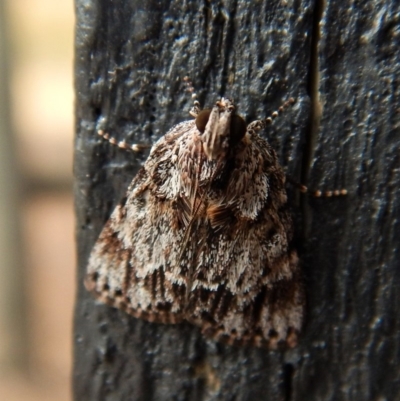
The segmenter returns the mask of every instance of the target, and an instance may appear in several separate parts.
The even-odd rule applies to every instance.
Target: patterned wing
[[[241,149],[236,149],[235,162],[227,185],[222,192],[215,191],[208,200],[208,206],[196,231],[196,237],[205,238],[201,246],[197,245],[196,264],[188,308],[187,319],[202,327],[203,333],[218,340],[236,344],[249,344],[273,348],[283,343],[294,347],[303,319],[304,297],[301,277],[299,271],[297,254],[290,246],[292,235],[292,222],[287,210],[284,174],[277,162],[275,153],[265,140],[254,134],[248,134]]]
[[[90,255],[85,282],[87,289],[104,302],[124,310],[133,316],[164,323],[176,323],[183,319],[187,278],[187,268],[180,269],[175,262],[179,257],[181,244],[188,219],[188,210],[182,202],[178,202],[180,172],[173,157],[179,151],[180,141],[184,142],[191,138],[192,121],[177,126],[158,142],[154,146],[149,157],[144,166],[132,182],[123,201],[116,207],[101,233]]]
[[[204,335],[234,344],[250,344],[273,348],[280,344],[295,345],[303,318],[304,296],[296,252],[291,249],[292,223],[286,207],[285,177],[272,148],[250,128],[234,142],[229,136],[231,104],[222,99],[212,111],[204,133],[191,120],[175,127],[155,144],[143,168],[132,182],[126,197],[114,211],[103,230],[91,254],[85,284],[98,298],[135,316],[151,321],[174,323],[185,320],[200,326]]]

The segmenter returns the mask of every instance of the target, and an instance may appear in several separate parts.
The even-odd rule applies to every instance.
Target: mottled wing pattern
[[[302,322],[304,299],[296,252],[291,249],[292,223],[286,208],[285,178],[272,148],[251,129],[224,157],[224,163],[205,156],[199,134],[193,121],[187,121],[175,127],[155,144],[147,161],[129,187],[126,198],[117,206],[104,228],[90,256],[85,284],[98,298],[135,316],[162,323],[174,323],[186,320],[201,327],[203,334],[230,343],[274,347],[282,342],[294,346]],[[225,149],[222,141],[219,148]]]
[[[187,274],[171,262],[178,259],[182,240],[184,233],[182,215],[177,209],[177,189],[180,173],[172,156],[176,152],[179,139],[186,136],[190,137],[190,131],[193,127],[193,122],[187,122],[174,127],[164,138],[155,144],[149,157],[144,166],[132,182],[123,201],[117,206],[102,231],[90,255],[85,283],[87,289],[104,302],[122,309],[134,316],[157,322],[174,323],[181,321],[184,317],[184,299],[186,288]]]
[[[290,247],[292,236],[292,222],[287,209],[284,173],[278,164],[275,153],[268,143],[257,135],[248,133],[243,142],[235,151],[235,159],[227,186],[212,191],[208,200],[208,207],[196,227],[196,237],[205,240],[202,244],[193,244],[191,252],[196,253],[194,275],[186,319],[202,327],[203,334],[234,344],[250,344],[274,348],[279,343],[285,342],[294,347],[302,323],[304,303],[304,296],[297,255]],[[218,223],[213,226],[216,212],[219,218]]]

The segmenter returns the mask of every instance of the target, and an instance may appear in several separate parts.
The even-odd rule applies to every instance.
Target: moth
[[[303,322],[305,299],[301,273],[296,250],[291,246],[293,223],[288,210],[284,171],[279,164],[274,149],[258,134],[272,119],[254,121],[246,126],[245,121],[236,113],[233,101],[221,97],[211,109],[200,110],[198,103],[192,110],[193,120],[183,122],[175,126],[153,145],[148,158],[128,188],[126,195],[115,209],[103,229],[90,255],[84,286],[100,300],[146,321],[173,324],[186,321],[199,327],[205,336],[228,344],[275,348],[280,345],[295,346]],[[112,143],[117,142],[102,132],[98,132]]]

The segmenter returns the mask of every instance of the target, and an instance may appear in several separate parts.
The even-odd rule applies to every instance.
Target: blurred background
[[[72,318],[75,272],[74,221],[72,192],[73,104],[73,39],[74,19],[73,0],[0,0],[0,399],[9,401],[54,400],[71,400],[70,380],[72,345]]]

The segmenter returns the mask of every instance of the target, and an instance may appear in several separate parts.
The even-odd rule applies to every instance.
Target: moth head
[[[197,116],[195,122],[196,126],[200,133],[200,136],[203,142],[203,149],[209,160],[214,160],[225,156],[231,148],[241,141],[245,134],[247,127],[244,119],[235,113],[235,108],[232,102],[226,98],[221,98],[212,109],[203,109]]]

